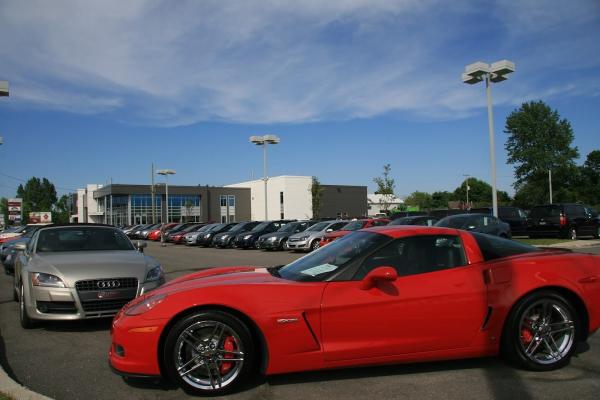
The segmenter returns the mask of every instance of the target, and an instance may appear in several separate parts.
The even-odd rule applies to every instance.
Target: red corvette
[[[350,222],[339,230],[328,233],[323,237],[319,243],[319,248],[354,231],[371,227],[387,225],[391,220],[384,218],[377,218],[375,219],[371,219],[355,220]]]
[[[155,229],[148,234],[148,240],[156,241],[160,241],[161,238],[160,233],[161,230],[159,229]],[[165,230],[166,231],[170,230],[172,228],[178,224],[176,223],[170,223],[166,225]]]
[[[188,391],[201,394],[221,394],[235,388],[254,371],[271,374],[308,370],[363,365],[464,358],[502,354],[522,367],[539,371],[557,369],[567,364],[580,341],[584,341],[600,327],[600,256],[556,250],[542,250],[498,237],[444,228],[386,226],[354,232],[313,253],[284,266],[268,268],[236,267],[209,269],[174,280],[127,304],[113,320],[109,359],[113,370],[124,375],[168,377]]]

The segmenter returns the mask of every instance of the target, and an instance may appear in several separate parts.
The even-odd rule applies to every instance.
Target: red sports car
[[[111,325],[112,340],[109,357],[112,368],[123,375],[168,377],[188,391],[200,394],[222,394],[235,388],[254,371],[270,374],[339,367],[488,356],[502,354],[522,367],[539,371],[557,369],[567,364],[580,341],[584,341],[600,327],[600,256],[557,250],[542,250],[502,238],[448,228],[385,226],[355,232],[285,266],[273,267],[233,267],[209,269],[174,280],[131,302],[122,309]]]
[[[148,240],[156,241],[160,241],[161,237],[160,233],[161,229],[155,229],[148,234]],[[178,224],[176,223],[168,223],[165,228],[165,232],[168,232],[172,228]]]
[[[328,233],[323,237],[319,243],[319,247],[322,247],[337,239],[346,235],[354,231],[371,227],[387,225],[391,220],[384,218],[377,218],[375,219],[371,219],[355,220],[350,222],[344,226],[339,230]]]

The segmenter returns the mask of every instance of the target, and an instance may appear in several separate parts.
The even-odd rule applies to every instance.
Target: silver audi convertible
[[[164,273],[157,260],[143,254],[144,243],[138,243],[134,246],[127,236],[112,226],[92,224],[73,224],[71,225],[50,225],[39,229],[27,244],[17,244],[19,255],[15,263],[14,286],[14,297],[20,304],[20,321],[23,328],[32,328],[38,321],[87,319],[113,316],[129,301],[161,285],[164,281]]]

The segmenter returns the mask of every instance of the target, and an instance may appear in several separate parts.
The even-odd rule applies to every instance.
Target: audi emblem
[[[120,282],[117,280],[108,280],[104,281],[98,281],[97,284],[98,288],[105,289],[112,288],[116,288],[120,287]]]

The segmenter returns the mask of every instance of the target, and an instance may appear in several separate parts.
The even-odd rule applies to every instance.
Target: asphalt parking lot
[[[571,365],[561,370],[545,373],[536,373],[514,369],[499,359],[492,358],[301,373],[270,377],[256,381],[243,390],[227,397],[233,399],[327,399],[369,398],[388,399],[405,398],[428,399],[468,399],[472,398],[521,399],[596,399],[600,390],[600,332],[589,338],[589,347],[572,360]],[[85,321],[47,324],[32,330],[23,330],[19,325],[17,303],[12,300],[11,277],[3,275],[0,280],[0,360],[8,373],[20,383],[40,393],[58,399],[180,399],[189,397],[182,391],[166,382],[151,380],[125,380],[111,372],[107,364],[110,320]],[[203,268],[232,265],[257,265],[266,266],[284,264],[302,255],[292,253],[194,248],[170,245],[164,248],[151,242],[146,253],[157,258],[164,267],[168,280]],[[600,254],[600,248],[585,249]]]

